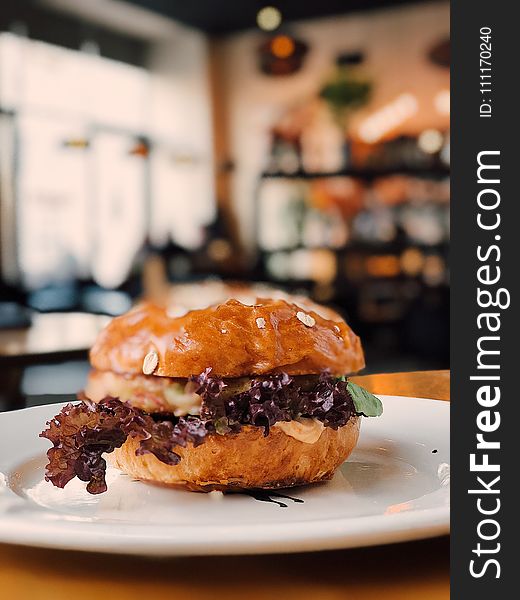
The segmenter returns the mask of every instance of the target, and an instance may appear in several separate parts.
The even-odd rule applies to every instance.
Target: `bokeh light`
[[[444,139],[442,133],[437,130],[433,129],[429,129],[422,132],[419,137],[417,142],[420,149],[424,152],[428,154],[434,154],[440,151],[443,145]]]
[[[257,23],[260,29],[267,31],[273,31],[278,28],[282,20],[282,16],[280,10],[275,7],[271,6],[264,6],[257,14]]]
[[[290,57],[294,52],[295,48],[295,44],[293,40],[289,36],[283,35],[279,35],[272,39],[271,48],[272,54],[278,58],[283,59]]]
[[[436,109],[440,114],[449,115],[450,113],[450,90],[446,89],[438,92],[434,98],[434,104]]]

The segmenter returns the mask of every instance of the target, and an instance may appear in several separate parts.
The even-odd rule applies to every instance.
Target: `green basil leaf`
[[[349,381],[347,384],[347,389],[353,400],[356,411],[357,412],[367,417],[371,417],[380,416],[383,412],[383,406],[380,400],[375,396],[362,387]]]

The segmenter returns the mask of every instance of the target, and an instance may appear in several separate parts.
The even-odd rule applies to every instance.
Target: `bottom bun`
[[[351,453],[357,443],[359,435],[360,417],[352,417],[346,425],[336,430],[325,428],[317,441],[312,444],[302,442],[286,434],[276,427],[270,429],[269,436],[264,436],[262,428],[246,426],[239,433],[222,436],[214,435],[207,438],[204,443],[195,448],[190,444],[185,448],[176,448],[175,452],[181,456],[180,464],[173,466],[164,464],[151,454],[137,456],[135,452],[139,446],[139,438],[129,438],[122,447],[107,456],[110,463],[135,479],[172,486],[180,486],[195,491],[205,491],[256,488],[272,489],[304,485],[330,479],[335,471]]]

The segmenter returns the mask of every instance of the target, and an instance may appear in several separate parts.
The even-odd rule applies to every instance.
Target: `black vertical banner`
[[[451,541],[452,579],[452,598],[477,600],[481,598],[499,600],[518,596],[516,580],[520,573],[516,558],[520,502],[518,497],[520,433],[520,383],[515,376],[520,374],[519,326],[518,311],[520,268],[520,178],[518,67],[520,33],[514,13],[518,5],[509,1],[453,0],[452,5],[452,88],[451,92],[452,202],[451,295],[452,439],[452,536]]]

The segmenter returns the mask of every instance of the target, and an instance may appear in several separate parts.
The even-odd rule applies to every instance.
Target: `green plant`
[[[365,104],[369,100],[372,88],[372,83],[351,74],[348,69],[342,68],[337,73],[330,81],[326,83],[320,91],[319,96],[327,102],[335,118],[341,126],[345,126],[349,112]]]

